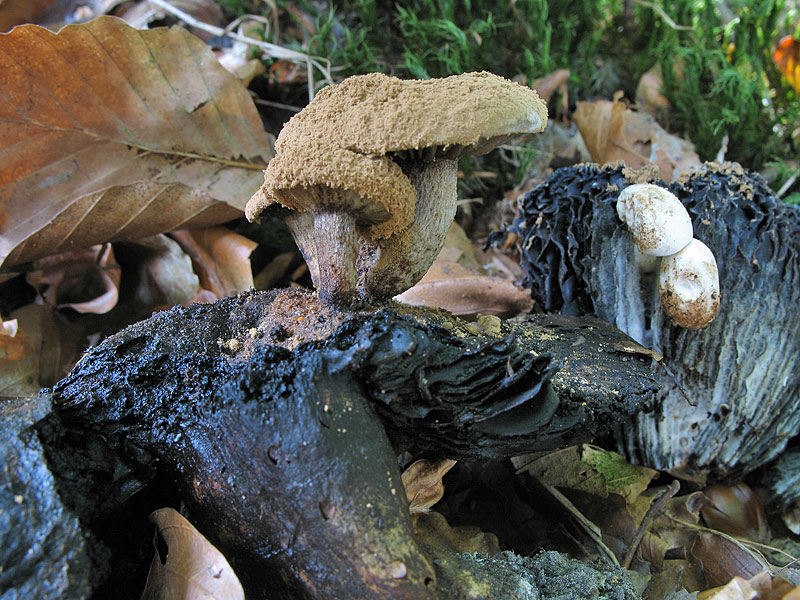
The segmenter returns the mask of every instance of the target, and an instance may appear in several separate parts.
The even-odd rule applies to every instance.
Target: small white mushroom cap
[[[716,316],[720,305],[720,288],[717,264],[711,250],[699,240],[693,239],[686,247],[674,254],[662,259],[659,275],[659,295],[665,312],[677,325],[689,329],[701,329],[710,324]]]
[[[644,255],[657,256],[666,256],[676,253],[692,241],[693,233],[691,218],[679,199],[667,190],[653,184],[634,184],[624,189],[620,194],[617,201],[617,212],[619,217],[627,226],[633,235],[638,250]]]

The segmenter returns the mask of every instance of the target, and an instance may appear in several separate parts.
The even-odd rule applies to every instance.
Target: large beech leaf
[[[261,172],[272,155],[272,145],[253,104],[240,82],[223,68],[202,41],[181,28],[137,30],[112,17],[102,17],[85,24],[66,27],[56,34],[35,25],[23,25],[0,37],[0,266],[15,265],[57,252],[85,247],[101,242],[137,238],[181,228],[213,225],[237,216],[263,179]]]

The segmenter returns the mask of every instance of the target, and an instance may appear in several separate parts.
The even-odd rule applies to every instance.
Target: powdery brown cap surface
[[[547,119],[547,108],[534,90],[488,72],[479,72],[428,80],[403,80],[378,73],[351,77],[336,85],[323,89],[312,102],[285,125],[275,145],[280,153],[300,139],[323,136],[331,142],[355,152],[377,156],[392,152],[438,147],[466,146],[463,153],[486,153],[497,145],[485,141],[500,137],[499,144],[510,136],[536,133],[544,129]]]
[[[369,234],[376,239],[384,238],[404,229],[413,220],[417,193],[398,165],[384,157],[371,157],[344,149],[320,139],[307,138],[285,147],[270,161],[265,172],[265,181],[261,189],[248,201],[245,211],[249,220],[257,219],[263,210],[276,202],[290,209],[313,212],[326,209],[345,209],[355,215],[360,225],[370,225]]]

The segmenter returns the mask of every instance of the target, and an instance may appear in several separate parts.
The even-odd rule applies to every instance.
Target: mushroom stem
[[[362,294],[368,298],[382,299],[392,297],[405,291],[418,282],[428,270],[443,246],[447,232],[456,212],[457,192],[457,161],[452,159],[440,159],[433,162],[413,162],[400,165],[409,178],[418,195],[414,219],[406,229],[384,240],[379,241],[375,261],[367,270]]]
[[[308,265],[311,276],[320,298],[325,302],[345,305],[351,303],[355,289],[357,274],[355,265],[358,254],[358,238],[356,232],[356,220],[353,215],[343,211],[332,210],[312,213],[298,213],[288,222],[297,243]]]
[[[308,267],[315,288],[319,289],[320,285],[319,276],[319,268],[316,256],[316,247],[314,241],[314,218],[313,213],[297,211],[286,211],[285,222],[291,231],[295,241]]]

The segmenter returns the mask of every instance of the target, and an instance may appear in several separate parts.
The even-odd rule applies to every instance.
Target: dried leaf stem
[[[308,86],[309,102],[313,99],[315,90],[313,68],[317,69],[322,75],[324,80],[329,84],[333,83],[330,73],[330,64],[327,59],[288,49],[278,45],[245,36],[199,21],[187,13],[177,8],[165,0],[150,0],[150,2],[162,8],[190,26],[221,37],[227,37],[257,47],[270,57],[287,60],[291,62],[306,65],[308,76]]]
[[[626,569],[630,568],[631,563],[635,554],[639,547],[651,521],[663,508],[667,501],[676,495],[680,488],[680,483],[675,479],[654,503],[650,507],[643,518],[623,560],[622,565]]]
[[[609,562],[611,564],[616,567],[621,566],[616,556],[611,549],[608,548],[602,540],[602,533],[598,526],[589,519],[563,494],[558,489],[544,481],[538,476],[531,474],[536,481],[577,520],[579,524],[593,540]]]

